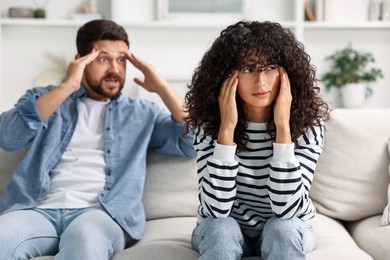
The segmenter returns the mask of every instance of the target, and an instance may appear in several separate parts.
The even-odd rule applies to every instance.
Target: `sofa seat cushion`
[[[186,260],[195,260],[199,259],[199,253],[193,250],[191,244],[191,240],[192,232],[196,225],[197,217],[178,217],[174,218],[170,218],[158,219],[147,221],[144,236],[142,240],[132,247],[117,253],[112,259],[113,260],[142,259],[155,260],[171,260],[175,259]],[[261,257],[244,257],[243,260],[261,260]]]
[[[115,254],[112,258],[112,260],[130,260],[128,259],[137,260],[176,260],[196,260],[199,258],[199,254],[195,251],[189,248],[183,246],[175,242],[167,241],[153,241],[155,242],[142,244],[136,246],[129,249],[123,250]]]
[[[381,260],[390,259],[390,249],[389,245],[390,231],[390,225],[382,226],[380,223],[381,215],[377,215],[358,221],[349,223],[346,225],[352,236],[360,247],[371,255],[374,259]]]
[[[117,253],[112,260],[139,259],[158,260],[165,259],[171,259],[194,260],[199,258],[199,254],[191,248],[191,235],[196,223],[196,217],[177,217],[173,218],[167,218],[151,220],[146,222],[145,231],[142,240],[132,247]]]
[[[196,225],[196,217],[176,217],[174,218],[166,218],[147,221],[143,238],[142,237],[141,241],[134,246],[135,247],[145,244],[152,243],[158,241],[169,241],[177,243],[175,244],[180,244],[186,247],[191,248],[191,238],[192,232]]]
[[[183,218],[170,218],[158,219],[147,221],[144,236],[142,240],[132,247],[117,253],[112,260],[138,259],[159,260],[178,259],[191,260],[195,260],[199,258],[199,254],[191,249],[191,235],[196,223],[196,217],[187,217]],[[315,249],[307,255],[307,260],[351,259],[370,260],[373,258],[359,248],[342,224],[335,220],[318,213],[310,222],[316,232],[317,240]],[[261,257],[244,257],[243,260],[261,260]]]
[[[358,247],[358,246],[347,231],[342,223],[338,221],[321,214],[317,213],[314,218],[308,222],[312,225],[316,235],[316,244],[315,249],[311,252],[307,254],[307,260],[318,260],[341,259],[351,259],[368,260],[373,259],[368,254]]]

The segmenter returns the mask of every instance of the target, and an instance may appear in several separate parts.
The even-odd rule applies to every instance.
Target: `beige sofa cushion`
[[[160,154],[155,152],[148,153],[148,161],[146,179],[145,183],[143,200],[145,208],[147,220],[158,218],[182,216],[196,216],[196,212],[198,204],[197,191],[196,159],[169,155]],[[12,153],[0,149],[0,196],[8,182],[12,172],[25,153],[25,149]]]
[[[2,194],[5,188],[8,183],[13,171],[19,162],[22,158],[25,152],[26,148],[20,150],[16,152],[7,152],[0,148],[0,195]]]
[[[386,260],[390,259],[390,250],[389,243],[390,229],[390,225],[384,226],[380,226],[380,221],[381,215],[376,215],[363,220],[358,221],[350,223],[346,225],[352,237],[356,242],[361,249],[365,251],[369,254],[376,260]]]
[[[316,244],[314,250],[306,255],[307,260],[344,260],[348,259],[365,260],[372,260],[372,257],[358,247],[356,243],[345,228],[342,222],[333,219],[321,214],[317,213],[314,218],[310,219],[309,222],[312,226],[316,235]]]
[[[389,157],[387,149],[387,145],[390,134],[390,109],[364,109],[360,110],[337,109],[331,113],[331,119],[326,123],[324,151],[319,159],[310,195],[314,202],[317,211],[328,216],[343,220],[352,221],[357,220],[382,213],[387,203],[387,191],[390,179],[388,171],[389,163]]]
[[[197,183],[197,178],[196,159],[162,154],[151,152],[148,155],[148,160],[146,177],[143,200],[145,208],[146,218],[148,220],[159,218],[174,217],[196,216],[198,204]]]
[[[192,250],[191,243],[191,235],[196,223],[196,217],[180,217],[176,218],[171,218],[157,219],[149,221],[146,224],[144,235],[141,241],[136,244],[132,247],[120,252],[116,253],[112,259],[113,260],[142,259],[153,260],[167,259],[178,260],[195,260],[199,258],[199,255],[196,251]]]
[[[134,246],[118,253],[113,258],[113,260],[138,259],[158,260],[163,259],[167,259],[194,260],[199,259],[199,254],[191,249],[191,235],[196,223],[196,217],[191,217],[179,218],[168,218],[151,220],[147,222],[143,239]],[[315,230],[317,239],[315,249],[311,252],[307,254],[307,260],[351,259],[366,260],[372,260],[372,257],[360,249],[344,227],[340,222],[320,214],[317,214],[310,222]],[[261,260],[261,257],[243,257],[242,260]]]
[[[390,224],[390,205],[389,207],[390,199],[390,184],[388,187],[387,193],[387,197],[388,203],[385,208],[382,215],[381,222],[380,220],[381,225],[386,225]],[[390,138],[388,141],[388,147],[389,157],[390,155]],[[389,165],[389,175],[390,173],[390,163]]]

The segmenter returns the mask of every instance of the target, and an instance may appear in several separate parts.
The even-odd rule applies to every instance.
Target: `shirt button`
[[[110,176],[112,172],[110,171],[112,170],[108,170],[106,174],[109,176]]]
[[[112,129],[109,127],[107,127],[106,130],[109,131]]]
[[[112,152],[109,150],[107,150],[107,153],[110,154]]]

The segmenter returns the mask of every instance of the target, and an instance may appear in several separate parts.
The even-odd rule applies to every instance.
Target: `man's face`
[[[87,88],[88,97],[101,101],[105,101],[110,98],[116,97],[120,93],[123,88],[126,76],[126,62],[125,51],[129,49],[125,42],[121,41],[102,40],[94,43],[94,48],[100,51],[100,52],[96,59],[86,66],[84,73],[83,84]]]

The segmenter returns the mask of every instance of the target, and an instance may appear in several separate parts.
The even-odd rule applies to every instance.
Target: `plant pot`
[[[46,13],[44,9],[42,8],[39,8],[35,9],[34,13],[34,17],[37,18],[44,18],[46,17]]]
[[[366,99],[366,87],[364,84],[360,83],[350,83],[340,88],[341,95],[341,99],[343,107],[348,108],[359,108],[363,107],[364,104]]]

